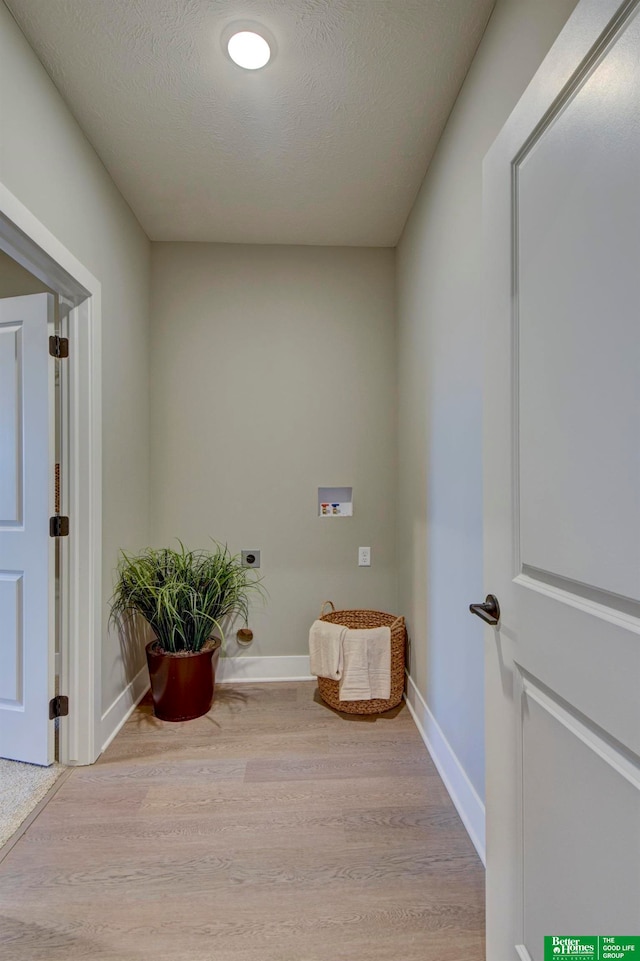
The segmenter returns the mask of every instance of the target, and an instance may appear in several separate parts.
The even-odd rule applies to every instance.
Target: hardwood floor
[[[171,724],[155,720],[149,702],[143,702],[96,766],[76,769],[0,865],[0,957],[5,961],[411,961],[481,961],[484,957],[484,871],[405,707],[377,719],[340,716],[314,699],[314,682],[218,687],[211,714],[192,722]]]

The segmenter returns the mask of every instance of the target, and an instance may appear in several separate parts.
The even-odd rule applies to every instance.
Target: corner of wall
[[[424,743],[438,771],[456,809],[482,862],[486,865],[485,838],[485,805],[475,790],[464,769],[410,675],[408,675],[405,700]]]

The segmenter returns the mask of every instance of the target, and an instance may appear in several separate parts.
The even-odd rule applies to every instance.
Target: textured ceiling
[[[13,14],[151,240],[393,246],[398,239],[434,149],[488,19],[494,0],[5,0]],[[235,20],[258,20],[276,37],[277,57],[260,72],[241,71],[222,52],[220,34]]]

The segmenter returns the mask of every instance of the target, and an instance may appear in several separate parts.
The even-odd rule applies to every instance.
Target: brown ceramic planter
[[[214,639],[210,648],[194,653],[190,652],[175,654],[163,652],[155,640],[146,646],[146,651],[155,716],[166,721],[184,721],[199,717],[207,713],[211,707],[213,700],[216,667],[218,661],[221,643],[220,639]]]

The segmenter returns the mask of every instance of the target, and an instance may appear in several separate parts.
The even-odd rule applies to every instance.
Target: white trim
[[[60,292],[76,306],[100,288],[99,282],[51,232],[4,185],[0,182],[0,214],[10,223],[3,227],[3,247],[11,256],[48,286]],[[84,287],[84,292],[78,292],[78,286]]]
[[[142,698],[149,689],[149,677],[146,664],[113,702],[101,718],[100,729],[101,752],[105,751],[129,718]]]
[[[521,944],[514,946],[518,957],[522,961],[533,961],[525,945]]]
[[[246,682],[291,681],[316,680],[309,672],[309,655],[303,656],[276,656],[254,657],[245,656],[233,657],[220,657],[216,671],[216,683],[241,683]]]
[[[606,605],[590,598],[581,596],[569,589],[550,584],[522,572],[513,578],[513,583],[527,589],[544,595],[593,617],[597,617],[609,623],[623,628],[636,634],[640,634],[640,617],[615,609],[616,595],[611,595],[611,605]],[[567,579],[567,584],[572,583]]]
[[[69,381],[68,468],[69,514],[73,525],[69,542],[70,561],[69,636],[66,655],[63,659],[63,673],[71,706],[76,704],[76,723],[68,727],[67,741],[61,740],[63,763],[90,764],[100,755],[102,741],[99,715],[101,699],[102,492],[101,335],[100,331],[101,295],[99,285],[96,293],[72,312],[69,319],[70,335]],[[86,638],[92,638],[94,643],[86,643]]]
[[[485,806],[469,779],[465,771],[411,677],[407,674],[407,689],[404,697],[413,719],[457,811],[483,864],[486,864],[485,843]]]
[[[61,637],[61,692],[68,694],[70,701],[70,716],[60,720],[60,760],[67,764],[91,764],[100,754],[101,628],[102,521],[102,498],[101,285],[94,275],[0,182],[0,247],[53,290],[57,291],[72,309],[69,318],[70,356],[67,454],[68,476],[65,480],[72,528],[66,550],[65,568],[69,573],[67,589],[63,586],[63,619],[70,627]]]
[[[536,685],[534,681],[526,675],[522,675],[522,686],[523,694],[537,702],[539,706],[570,732],[575,737],[633,786],[636,790],[640,790],[640,772],[637,765],[577,717],[570,713],[565,707]]]

